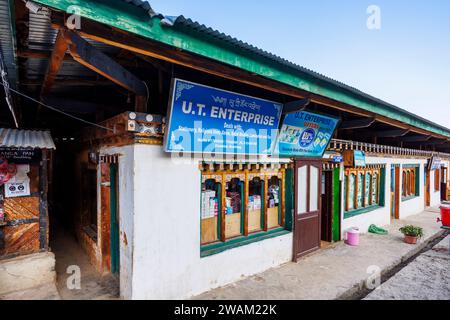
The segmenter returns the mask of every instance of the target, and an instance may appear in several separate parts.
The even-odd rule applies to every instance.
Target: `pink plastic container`
[[[357,246],[359,245],[360,237],[359,229],[357,228],[349,228],[345,233],[345,243],[351,246]]]

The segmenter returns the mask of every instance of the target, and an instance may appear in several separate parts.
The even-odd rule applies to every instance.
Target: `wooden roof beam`
[[[343,121],[339,127],[339,129],[344,130],[348,130],[366,128],[370,127],[376,120],[373,116],[369,118],[365,118],[353,120],[347,120]]]
[[[47,70],[41,90],[40,96],[41,100],[48,94],[51,88],[62,65],[68,46],[65,37],[64,32],[61,28],[57,35],[55,43],[54,48],[49,61]]]
[[[395,138],[404,136],[410,132],[409,128],[404,130],[389,130],[377,132],[374,132],[373,135],[378,137],[381,138]]]
[[[94,47],[76,33],[65,29],[65,37],[69,46],[69,52],[76,61],[97,73],[130,91],[136,94],[136,112],[147,112],[147,89],[143,81],[142,81],[105,54]]]
[[[290,114],[288,113],[293,113],[302,111],[310,104],[310,100],[308,99],[300,99],[302,100],[298,100],[290,102],[284,104],[283,109],[283,115]]]
[[[413,135],[415,136],[410,136],[398,138],[403,142],[424,142],[429,140],[433,137],[430,135],[426,136],[422,135]]]

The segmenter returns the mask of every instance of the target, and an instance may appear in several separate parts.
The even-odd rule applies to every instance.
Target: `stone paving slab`
[[[3,295],[0,295],[0,300],[60,300],[61,298],[57,290],[55,283],[51,283],[24,290],[18,291]]]
[[[362,235],[360,246],[352,247],[341,242],[303,258],[297,263],[289,263],[224,287],[215,289],[193,298],[195,299],[213,299],[224,300],[247,299],[253,300],[286,299],[310,299],[327,300],[343,298],[347,298],[359,292],[370,275],[369,269],[374,266],[384,273],[389,271],[419,252],[431,241],[443,233],[436,221],[438,210],[432,209],[410,217],[404,220],[397,220],[385,228],[389,230],[389,235],[385,236],[370,234]],[[413,224],[423,227],[425,235],[421,242],[417,245],[409,245],[403,242],[403,237],[398,229],[405,224]]]
[[[449,236],[445,239],[428,251],[420,255],[412,262],[383,284],[377,289],[368,295],[365,300],[450,300],[450,255],[448,249]]]

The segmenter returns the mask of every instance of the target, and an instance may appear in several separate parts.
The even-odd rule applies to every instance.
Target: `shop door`
[[[321,188],[322,162],[319,160],[297,160],[295,164],[295,200],[294,233],[294,261],[297,261],[300,257],[320,248],[321,230],[320,231],[321,209]]]
[[[429,171],[426,167],[425,169],[426,173],[425,174],[425,207],[429,207],[431,202],[430,195],[430,169]]]

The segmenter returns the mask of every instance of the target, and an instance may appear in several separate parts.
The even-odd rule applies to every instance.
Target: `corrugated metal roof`
[[[156,14],[155,12],[147,1],[137,0],[121,0],[124,1],[124,2],[132,4],[145,10],[152,16],[153,16]]]
[[[10,4],[8,0],[0,0],[0,45],[3,55],[4,62],[7,72],[9,81],[11,87],[15,88],[18,80],[17,73],[17,69],[15,52],[16,44],[15,45],[14,25],[12,22]]]
[[[47,149],[56,149],[54,142],[49,131],[25,130],[21,130],[4,128],[0,128],[0,147],[32,148]]]
[[[167,24],[168,20],[173,27],[182,29],[184,28],[189,29],[200,34],[228,44],[246,51],[252,54],[255,54],[274,62],[303,73],[332,85],[348,91],[356,95],[364,97],[364,98],[388,107],[396,111],[416,118],[447,131],[448,127],[442,126],[422,117],[368,94],[356,88],[299,65],[281,57],[264,50],[233,37],[192,20],[181,15],[177,17],[168,16],[161,22]]]
[[[36,13],[31,11],[29,13],[29,38],[28,45],[29,49],[39,50],[52,52],[57,35],[57,30],[51,27],[51,10],[43,6],[40,11]],[[96,79],[98,78],[97,74],[74,60],[65,60],[62,65],[55,79],[77,79],[81,78],[86,79]],[[49,59],[28,58],[26,64],[27,79],[33,80],[36,79],[42,79],[46,72],[48,67]],[[84,39],[95,47],[103,52],[113,55],[118,53],[121,49],[88,39]]]

